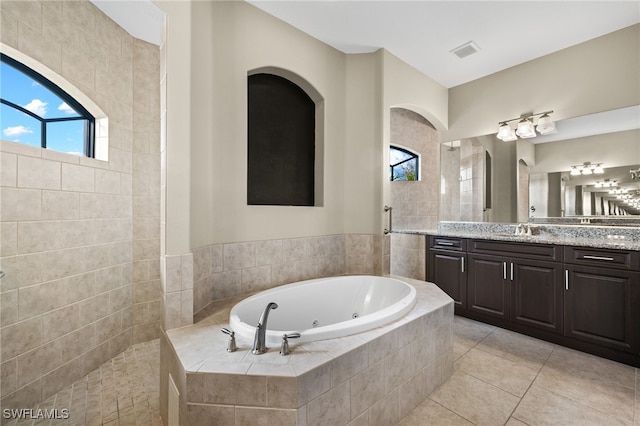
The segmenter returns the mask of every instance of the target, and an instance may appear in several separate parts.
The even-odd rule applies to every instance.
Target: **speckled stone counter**
[[[438,223],[438,230],[393,230],[398,233],[411,233],[481,239],[563,245],[604,248],[622,249],[640,251],[640,227],[623,226],[568,225],[552,224],[529,224],[532,235],[516,235],[516,224],[469,222],[448,222],[444,221]]]

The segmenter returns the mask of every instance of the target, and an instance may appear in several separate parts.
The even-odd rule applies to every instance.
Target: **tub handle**
[[[235,332],[231,330],[226,328],[222,328],[221,331],[225,334],[229,335],[229,339],[227,348],[227,352],[234,352],[238,349],[237,348],[235,337]]]
[[[289,348],[288,339],[293,339],[302,337],[300,333],[292,333],[290,334],[284,334],[282,337],[282,342],[280,351],[280,355],[285,356],[287,356],[290,352]]]

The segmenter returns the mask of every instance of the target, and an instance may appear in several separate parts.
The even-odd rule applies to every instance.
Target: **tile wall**
[[[80,91],[104,111],[109,120],[108,162],[3,141],[0,145],[1,174],[0,179],[0,264],[6,275],[0,282],[0,359],[2,407],[29,408],[70,384],[136,342],[158,337],[159,307],[159,122],[158,47],[132,38],[89,2],[3,1],[0,5],[2,43],[36,61],[68,81],[67,91]]]
[[[390,235],[393,248],[391,255],[391,274],[421,280],[426,280],[426,235],[394,233]]]
[[[367,274],[380,275],[389,272],[389,239],[380,235],[364,234],[339,234],[325,236],[270,240],[212,245],[193,250],[193,307],[195,314],[214,301],[263,290],[287,283],[316,278],[344,274]],[[174,282],[171,286],[172,291],[178,291],[178,279],[174,277]],[[177,270],[177,261],[173,270]]]
[[[438,139],[438,133],[428,121],[418,114],[412,111],[400,108],[392,108],[391,113],[391,144],[407,148],[420,154],[420,181],[395,181],[391,183],[391,191],[390,204],[393,208],[393,216],[392,225],[393,229],[416,230],[436,229],[439,211],[440,179],[440,145]]]

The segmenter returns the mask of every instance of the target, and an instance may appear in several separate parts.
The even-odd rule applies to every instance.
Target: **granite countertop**
[[[619,249],[640,251],[640,227],[621,227],[578,225],[553,225],[531,224],[532,235],[515,235],[515,224],[476,223],[470,222],[440,222],[437,229],[431,230],[393,230],[394,233],[404,233],[478,239],[560,245],[576,246],[611,249]]]

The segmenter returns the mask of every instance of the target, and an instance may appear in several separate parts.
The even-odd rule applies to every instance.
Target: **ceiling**
[[[384,48],[404,61],[447,88],[453,87],[640,22],[640,2],[636,1],[300,1],[248,0],[251,4],[328,44],[346,53],[364,53]],[[449,51],[472,40],[480,49],[477,53],[461,59]]]
[[[456,86],[629,26],[640,22],[640,1],[466,1],[396,0],[378,1],[356,0],[351,1],[335,0],[247,0],[253,5],[345,53],[365,53],[384,48],[407,63],[447,88]],[[159,45],[162,40],[164,13],[150,0],[91,0],[94,4],[135,37]],[[610,129],[624,130],[640,127],[640,109],[637,107],[610,113],[604,117]],[[450,51],[470,41],[474,42],[478,49],[476,53],[461,59]],[[566,139],[571,126],[566,122],[561,136],[540,138],[535,143],[550,142],[559,137]]]
[[[404,61],[447,88],[453,87],[640,22],[640,1],[436,1],[424,0],[402,1],[398,0],[378,1],[248,0],[255,6],[345,53],[365,53],[384,48]],[[136,37],[160,45],[164,13],[151,0],[91,0],[94,4]],[[472,40],[479,48],[478,52],[461,59],[450,51]]]

